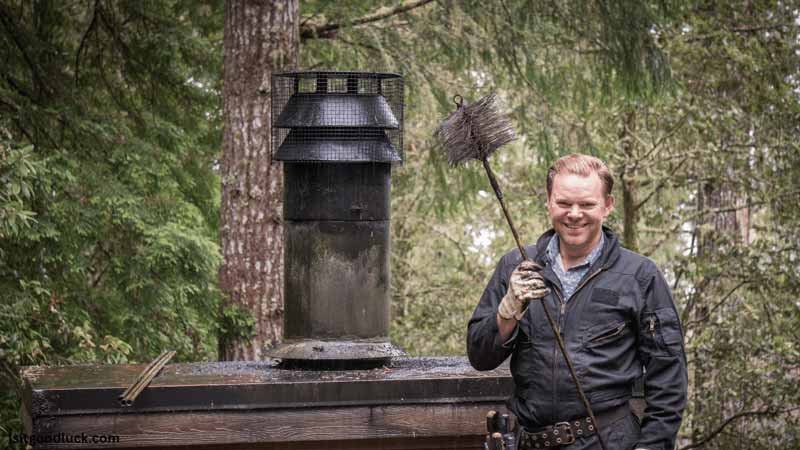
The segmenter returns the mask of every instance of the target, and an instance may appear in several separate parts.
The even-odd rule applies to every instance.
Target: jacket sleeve
[[[650,450],[673,450],[687,399],[687,372],[682,329],[668,284],[658,269],[652,263],[650,273],[640,280],[644,303],[640,317],[638,354],[645,370],[644,387],[646,407],[641,429],[641,438],[636,448],[646,448]]]
[[[482,295],[480,300],[468,324],[467,343],[467,351],[470,363],[477,370],[491,370],[499,366],[513,352],[513,346],[518,330],[518,326],[514,331],[510,339],[505,342],[501,341],[496,319],[499,305],[507,290],[508,282],[508,276],[504,256],[498,264]]]

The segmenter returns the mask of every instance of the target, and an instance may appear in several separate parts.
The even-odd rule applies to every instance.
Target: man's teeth
[[[572,225],[566,224],[566,227],[573,229],[578,229],[582,227],[581,225]]]

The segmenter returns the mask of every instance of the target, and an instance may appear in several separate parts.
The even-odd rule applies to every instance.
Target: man
[[[547,181],[547,209],[553,228],[540,237],[536,245],[525,248],[527,253],[542,269],[530,262],[523,262],[518,249],[501,258],[468,325],[468,353],[471,364],[478,370],[493,370],[511,355],[511,372],[516,389],[507,403],[521,427],[517,442],[520,448],[557,448],[561,450],[600,450],[598,440],[540,304],[544,303],[555,321],[606,442],[608,450],[673,450],[686,399],[687,378],[682,331],[667,282],[651,260],[621,247],[616,234],[602,225],[614,208],[613,179],[603,161],[587,155],[573,154],[559,159],[549,170]],[[641,424],[628,407],[633,382],[641,376],[644,368],[646,409]]]

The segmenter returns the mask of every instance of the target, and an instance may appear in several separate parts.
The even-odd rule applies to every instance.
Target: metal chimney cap
[[[399,123],[386,99],[382,95],[376,94],[340,93],[295,93],[289,100],[280,115],[275,121],[274,126],[287,129],[302,128],[340,128],[344,127],[359,128],[398,129]]]
[[[355,139],[345,131],[340,132],[324,133],[304,135],[301,133],[299,137],[291,131],[276,153],[274,159],[287,162],[363,162],[396,163],[403,161],[401,156],[392,145],[385,133],[381,132]]]
[[[404,80],[400,74],[347,71],[310,71],[277,73],[272,75],[271,94],[272,152],[276,160],[291,161],[346,161],[357,162],[370,161],[403,164]]]
[[[274,73],[274,76],[286,77],[309,78],[314,78],[322,76],[325,76],[333,78],[345,78],[348,76],[359,78],[376,78],[381,79],[402,78],[402,75],[398,73],[384,72],[352,71],[329,71],[294,71]]]

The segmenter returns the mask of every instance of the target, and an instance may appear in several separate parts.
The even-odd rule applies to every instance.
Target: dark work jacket
[[[645,398],[647,405],[641,427],[641,436],[638,446],[652,450],[673,450],[687,395],[687,376],[682,330],[668,284],[654,263],[649,259],[621,247],[616,234],[604,226],[605,242],[601,256],[594,262],[570,299],[564,303],[560,282],[549,264],[542,273],[551,292],[542,300],[559,328],[562,338],[595,414],[629,401],[633,382],[645,372]],[[496,321],[498,305],[506,293],[510,274],[522,260],[518,249],[501,258],[468,324],[468,357],[476,370],[493,370],[510,355],[515,391],[507,404],[522,425],[531,429],[587,415],[539,301],[533,301],[508,342],[501,341]],[[539,239],[536,245],[525,248],[528,255],[544,267],[547,244],[555,232],[551,229]]]

